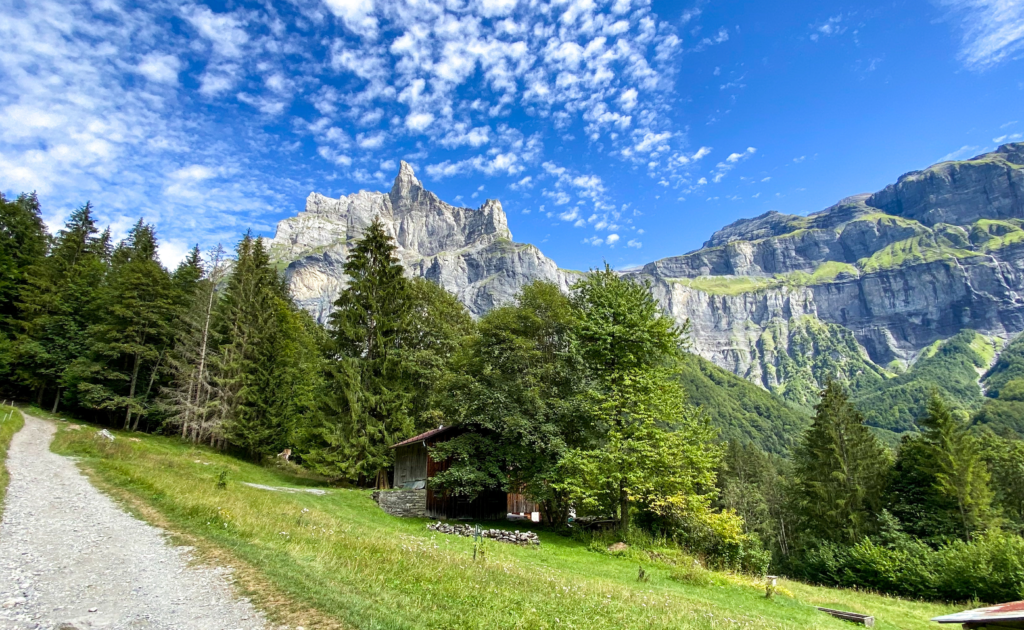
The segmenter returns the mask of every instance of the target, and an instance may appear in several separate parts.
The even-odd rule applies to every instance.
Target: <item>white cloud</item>
[[[806,160],[806,156],[800,156],[798,157],[793,159],[794,164],[795,163],[800,163]]]
[[[947,19],[961,31],[961,43],[958,58],[969,69],[980,71],[994,66],[1015,56],[1024,49],[1024,4],[1018,0],[936,0],[937,4],[946,10]]]
[[[642,248],[642,242],[636,239],[632,239],[627,242],[627,247],[638,248],[636,249]]]
[[[155,82],[176,85],[178,82],[178,76],[181,66],[180,60],[174,55],[153,52],[144,56],[136,67],[136,71],[150,80]]]
[[[519,0],[478,0],[481,14],[487,17],[502,17],[510,14],[515,8]]]
[[[812,26],[813,31],[809,38],[813,41],[818,41],[821,36],[828,37],[841,34],[846,31],[846,27],[842,24],[843,18],[842,13],[828,18],[822,23]]]
[[[348,29],[357,34],[373,39],[378,33],[378,22],[374,14],[374,0],[323,0],[332,13],[341,20]]]
[[[185,18],[201,36],[209,42],[217,55],[228,58],[237,58],[243,56],[245,44],[249,42],[249,37],[240,18],[232,13],[215,13],[205,6],[189,5],[181,10]]]
[[[1001,144],[1005,142],[1013,142],[1019,140],[1023,137],[1019,132],[1014,134],[1007,134],[996,137],[992,141],[997,144]]]
[[[618,242],[620,238],[618,234],[613,233],[606,236],[606,241],[609,246],[614,246],[614,244]]]
[[[937,162],[943,162],[963,159],[977,154],[981,149],[981,147],[977,146],[964,145],[959,149],[948,154],[937,160]]]
[[[408,129],[415,132],[422,132],[435,120],[435,116],[429,112],[413,113],[406,117],[405,124]]]

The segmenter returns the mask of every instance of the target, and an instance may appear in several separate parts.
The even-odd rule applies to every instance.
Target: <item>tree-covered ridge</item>
[[[811,417],[800,409],[795,408],[761,387],[733,374],[694,354],[687,354],[681,361],[680,378],[688,398],[694,405],[698,405],[710,411],[712,421],[717,428],[723,440],[756,445],[759,449],[778,455],[787,455],[809,423]]]
[[[852,402],[865,414],[867,424],[896,433],[917,430],[916,418],[920,417],[933,392],[937,392],[957,407],[974,411],[982,402],[979,371],[987,368],[994,353],[991,341],[973,330],[965,330],[927,350],[904,373],[853,389]]]

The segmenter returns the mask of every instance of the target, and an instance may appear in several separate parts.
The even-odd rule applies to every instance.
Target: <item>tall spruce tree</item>
[[[71,374],[77,400],[88,407],[123,412],[123,429],[137,430],[140,419],[149,414],[153,389],[172,338],[172,329],[178,305],[170,274],[161,266],[157,254],[157,242],[154,228],[139,220],[112,254],[110,271],[99,293],[103,308],[97,322],[88,329],[90,352],[71,367]]]
[[[365,483],[371,480],[378,487],[387,487],[387,470],[393,460],[389,446],[413,433],[415,425],[411,407],[411,389],[399,352],[408,336],[414,301],[410,285],[395,254],[397,248],[379,218],[375,218],[352,248],[344,267],[350,283],[338,297],[330,322],[333,353],[322,425],[316,432],[320,445],[306,453],[306,459],[325,474],[345,477]]]
[[[881,506],[881,493],[889,464],[888,454],[866,425],[862,416],[850,403],[841,385],[829,378],[821,395],[812,426],[808,429],[795,453],[795,495],[805,532],[818,539],[854,544],[873,530],[875,517]]]
[[[17,318],[17,303],[26,281],[25,276],[28,269],[40,263],[46,254],[49,240],[40,213],[40,207],[35,193],[19,195],[15,200],[7,200],[0,192],[0,334],[10,336],[17,330],[13,321]]]
[[[281,395],[282,347],[288,341],[286,328],[291,305],[286,286],[270,263],[263,241],[247,233],[238,246],[235,265],[219,306],[217,330],[221,345],[213,365],[214,380],[216,384],[217,416],[211,431],[211,441],[227,441],[245,450],[254,458],[269,455],[284,445],[288,435],[291,420],[288,416],[286,402]]]
[[[925,413],[917,422],[923,429],[923,439],[928,456],[924,464],[927,471],[934,477],[936,490],[955,502],[963,538],[969,542],[980,531],[987,529],[995,520],[992,505],[993,494],[990,484],[990,475],[977,438],[969,432],[969,425],[966,419],[958,419],[938,394],[933,392]]]
[[[89,348],[87,330],[97,320],[101,307],[98,293],[106,273],[109,260],[109,230],[99,237],[91,205],[87,203],[73,213],[54,240],[50,255],[30,266],[25,272],[26,283],[19,303],[22,330],[17,336],[13,351],[17,380],[36,390],[37,403],[42,405],[45,391],[53,391],[55,409],[65,385],[65,371],[77,360],[85,356]]]
[[[19,195],[13,202],[0,194],[0,381],[8,382],[15,359],[13,355],[13,338],[21,329],[19,322],[21,316],[17,304],[26,285],[26,271],[42,262],[48,248],[49,239],[40,216],[40,209],[35,193]]]

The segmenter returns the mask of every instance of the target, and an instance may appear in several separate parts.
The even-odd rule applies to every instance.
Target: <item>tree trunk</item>
[[[385,469],[379,469],[377,474],[376,485],[376,489],[389,489],[390,485],[387,470]]]
[[[620,514],[620,531],[624,537],[628,532],[630,524],[630,508],[628,494],[625,487],[624,482],[620,481],[619,492]]]
[[[126,410],[126,414],[124,426],[124,430],[128,430],[130,425],[131,415],[132,417],[131,405],[135,395],[135,391],[140,364],[140,357],[138,352],[136,351],[128,399],[128,405]]]
[[[42,408],[43,402],[43,398],[45,390],[45,384],[39,386],[37,398],[37,407]]]
[[[62,387],[58,386],[56,395],[53,406],[50,412],[54,414],[58,411],[58,406],[61,396],[62,391]]]

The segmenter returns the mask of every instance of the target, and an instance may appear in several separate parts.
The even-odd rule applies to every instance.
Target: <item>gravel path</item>
[[[0,532],[0,629],[11,630],[34,628],[49,630],[135,629],[202,630],[263,629],[266,623],[250,603],[233,595],[225,569],[190,566],[188,548],[170,546],[161,531],[134,518],[93,487],[70,460],[52,453],[48,447],[56,429],[52,423],[25,415],[25,426],[13,439],[7,463],[11,477]]]

